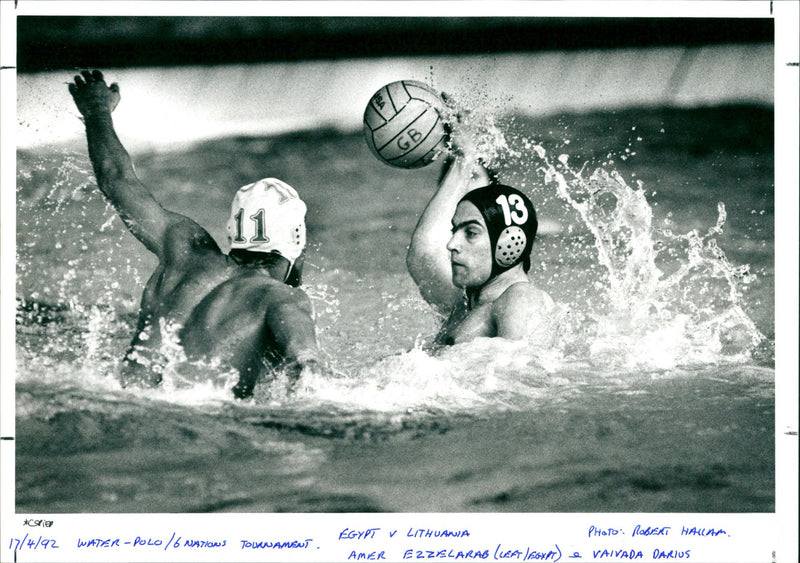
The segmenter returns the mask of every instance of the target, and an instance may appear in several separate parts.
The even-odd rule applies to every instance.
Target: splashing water
[[[726,223],[725,205],[719,204],[717,223],[705,232],[696,229],[684,234],[653,228],[653,213],[641,183],[631,188],[617,171],[572,169],[567,154],[552,158],[542,144],[506,133],[511,128],[499,125],[492,104],[475,105],[470,113],[452,105],[455,141],[473,139],[467,149],[490,167],[532,170],[534,178],[523,178],[520,188],[529,182],[542,198],[556,198],[591,233],[591,241],[582,243],[591,251],[602,275],[590,282],[600,298],[590,303],[571,298],[560,304],[560,343],[556,350],[544,352],[524,343],[512,345],[489,339],[431,354],[416,323],[409,340],[418,342],[410,351],[400,352],[389,343],[372,343],[373,334],[391,334],[398,319],[409,326],[428,313],[416,294],[400,295],[392,284],[376,288],[373,298],[355,304],[368,316],[380,309],[374,327],[359,327],[359,314],[348,311],[350,297],[339,287],[346,278],[334,271],[318,272],[304,288],[312,300],[336,378],[309,372],[290,400],[294,407],[318,408],[323,405],[388,412],[434,409],[522,408],[540,398],[543,386],[559,386],[578,369],[594,373],[658,371],[675,367],[747,361],[753,348],[764,338],[743,310],[740,286],[756,279],[746,268],[732,265],[715,241]],[[138,268],[148,272],[147,263],[130,263],[138,248],[124,233],[115,215],[85,176],[92,174],[87,162],[70,156],[53,169],[51,160],[24,166],[19,178],[27,222],[17,265],[21,280],[36,282],[35,291],[21,286],[18,330],[30,330],[29,343],[21,356],[19,373],[63,377],[66,371],[51,366],[65,361],[83,377],[89,372],[112,381],[115,391],[120,359],[128,343],[142,279]],[[163,354],[170,359],[160,389],[143,391],[144,395],[186,402],[221,399],[236,378],[213,365],[185,365],[174,328],[162,327]],[[257,390],[257,400],[269,404],[287,399],[289,386],[279,375],[274,384]],[[50,246],[62,257],[48,273],[49,283],[38,285],[36,271],[47,259]],[[49,324],[36,319],[49,314],[66,321]],[[559,251],[562,256],[572,251],[564,241]],[[52,225],[60,225],[51,241]]]
[[[440,325],[409,278],[402,259],[414,224],[435,186],[438,166],[412,171],[392,170],[371,158],[359,134],[327,130],[273,137],[219,139],[171,153],[133,155],[141,179],[165,207],[191,216],[222,242],[232,190],[255,177],[282,176],[308,196],[309,251],[303,284],[315,310],[320,342],[335,373],[305,372],[293,386],[280,371],[273,382],[256,385],[254,400],[235,401],[220,366],[184,364],[174,327],[160,326],[167,366],[161,387],[121,389],[120,364],[135,329],[140,295],[156,261],[130,234],[96,188],[83,142],[71,152],[18,151],[17,250],[16,513],[312,512],[766,512],[775,511],[774,368],[746,358],[760,335],[744,311],[752,315],[770,347],[774,296],[770,133],[764,130],[757,143],[731,142],[725,124],[735,117],[749,139],[751,122],[772,122],[771,112],[646,110],[567,116],[572,143],[558,140],[564,117],[530,120],[519,114],[511,127],[492,100],[471,99],[462,120],[478,156],[500,173],[501,180],[529,192],[541,215],[531,278],[565,307],[558,348],[543,352],[523,342],[484,338],[432,352],[428,344]],[[584,173],[578,156],[625,149],[621,121],[640,123],[639,157]],[[700,220],[696,202],[710,200],[712,214]],[[649,191],[629,179],[628,169],[642,174]],[[701,135],[708,130],[725,139],[715,144]],[[708,195],[691,183],[702,176]],[[758,279],[737,263],[751,262]],[[649,197],[657,181],[661,198]],[[466,76],[465,88],[481,94]],[[662,124],[671,133],[654,138]]]
[[[605,271],[604,290],[606,310],[591,313],[594,326],[589,349],[593,361],[614,367],[655,369],[665,369],[681,365],[747,360],[753,348],[764,338],[742,309],[739,283],[750,283],[754,279],[747,266],[733,267],[712,237],[721,233],[726,217],[725,205],[719,202],[717,223],[703,235],[696,229],[679,236],[666,229],[659,234],[664,238],[656,239],[652,223],[653,214],[640,181],[635,189],[630,187],[618,172],[598,168],[588,175],[569,166],[567,155],[560,155],[555,165],[540,144],[532,148],[540,161],[546,186],[555,184],[558,195],[576,211],[593,236],[598,261]],[[656,263],[661,255],[671,255],[679,266],[672,274],[666,276]]]
[[[584,346],[574,346],[578,354],[587,354],[592,365],[603,368],[660,370],[686,365],[747,361],[755,347],[765,338],[742,308],[741,285],[751,283],[756,279],[747,266],[736,266],[730,263],[714,237],[721,234],[727,217],[724,203],[719,202],[717,223],[703,234],[698,228],[681,235],[666,229],[658,231],[653,227],[653,212],[641,181],[634,187],[629,186],[619,172],[600,167],[591,172],[571,167],[567,153],[552,158],[543,145],[523,136],[507,136],[496,121],[488,103],[473,112],[452,105],[448,116],[455,125],[452,137],[457,145],[469,155],[490,167],[501,165],[525,169],[530,161],[545,188],[553,186],[558,197],[577,213],[583,226],[590,232],[597,262],[602,268],[604,279],[593,282],[601,297],[600,302],[591,304],[571,303],[567,307],[583,312],[574,316],[573,326],[562,327],[564,340],[582,340]]]

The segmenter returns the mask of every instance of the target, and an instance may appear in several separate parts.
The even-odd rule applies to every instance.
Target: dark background
[[[93,67],[161,66],[189,64],[216,64],[384,56],[486,53],[556,49],[565,50],[676,45],[689,46],[734,43],[773,42],[774,25],[772,18],[525,18],[491,17],[406,18],[394,17],[182,17],[20,16],[17,21],[18,41],[17,70],[27,72]]]

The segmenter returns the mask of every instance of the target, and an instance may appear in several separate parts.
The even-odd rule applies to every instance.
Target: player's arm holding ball
[[[424,210],[412,235],[406,259],[408,271],[419,288],[424,299],[443,314],[449,314],[454,302],[462,297],[463,291],[455,286],[452,281],[452,270],[447,244],[451,236],[451,219],[458,203],[467,192],[473,189],[490,183],[490,178],[486,169],[469,156],[457,152],[447,164],[442,178],[434,195]]]
[[[411,80],[401,80],[383,86],[371,98],[364,112],[364,134],[368,147],[378,159],[391,166],[409,169],[427,166],[438,157],[443,157],[447,144],[456,156],[449,158],[437,190],[425,209],[413,234],[407,255],[407,267],[425,300],[444,314],[449,314],[454,304],[464,293],[452,283],[452,269],[447,245],[451,235],[451,219],[461,197],[471,189],[489,184],[490,178],[486,170],[476,162],[470,139],[455,141],[447,126],[444,111],[451,102],[446,95],[440,94],[425,84]]]

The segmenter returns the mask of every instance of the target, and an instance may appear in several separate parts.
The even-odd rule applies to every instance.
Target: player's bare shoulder
[[[208,334],[215,334],[217,342],[221,340],[223,335],[235,335],[240,339],[247,340],[253,338],[263,330],[264,324],[268,319],[288,308],[310,315],[312,311],[311,302],[304,292],[273,279],[256,270],[241,267],[230,269],[228,276],[209,291],[194,306],[185,322],[182,332],[185,347],[195,353],[202,352],[200,348],[190,346],[190,342],[204,343],[203,346],[208,346]]]
[[[497,330],[497,335],[512,339],[523,338],[549,345],[552,339],[554,325],[555,303],[547,293],[528,281],[510,285],[493,304],[492,316]]]
[[[176,213],[166,212],[174,218],[169,226],[165,231],[163,245],[164,250],[161,259],[170,266],[192,269],[192,266],[208,267],[210,261],[223,268],[225,262],[224,255],[214,238],[202,227],[194,221]]]
[[[555,305],[553,300],[548,294],[531,283],[522,282],[511,285],[506,290],[497,300],[495,304],[496,307],[505,308],[524,309],[528,311],[543,314],[551,313]]]
[[[224,301],[230,301],[229,308],[234,302],[247,309],[255,309],[261,306],[278,305],[290,303],[310,310],[310,300],[308,296],[303,290],[288,285],[272,278],[257,270],[240,267],[231,272],[230,277],[216,288],[215,291],[226,295]]]

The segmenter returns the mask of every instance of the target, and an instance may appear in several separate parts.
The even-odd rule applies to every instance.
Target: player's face
[[[475,205],[466,201],[459,204],[452,219],[452,236],[446,247],[450,252],[453,285],[460,288],[470,288],[479,287],[488,281],[492,271],[492,255],[491,242],[485,221]]]

